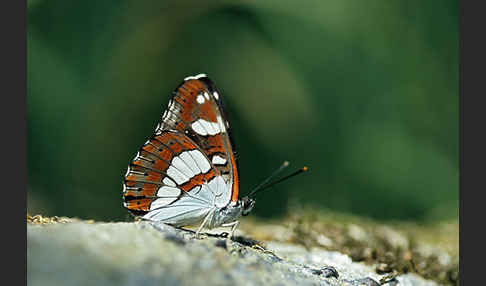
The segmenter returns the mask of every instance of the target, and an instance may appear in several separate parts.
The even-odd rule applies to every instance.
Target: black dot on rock
[[[215,244],[216,247],[220,247],[226,249],[227,249],[226,241],[224,240],[217,240]]]
[[[184,245],[187,243],[182,238],[174,234],[166,234],[165,237],[166,239],[179,245]]]
[[[337,270],[332,266],[326,266],[319,270],[319,275],[323,275],[326,278],[334,277],[337,278],[339,277],[339,274]]]

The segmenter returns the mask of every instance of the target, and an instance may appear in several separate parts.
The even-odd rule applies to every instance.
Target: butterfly
[[[131,161],[124,177],[123,190],[123,205],[130,213],[145,220],[161,222],[178,227],[200,225],[196,232],[197,236],[203,228],[231,227],[230,237],[239,223],[238,219],[249,214],[255,205],[254,195],[265,187],[270,178],[289,164],[285,162],[277,171],[246,197],[239,199],[239,184],[238,167],[229,122],[225,113],[221,96],[213,82],[204,73],[194,76],[186,77],[182,83],[173,91],[168,106],[150,139],[144,143]]]

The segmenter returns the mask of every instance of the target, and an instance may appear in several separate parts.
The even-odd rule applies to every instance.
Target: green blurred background
[[[166,106],[171,92],[187,76],[205,72],[216,83],[226,104],[238,154],[242,194],[246,193],[287,159],[293,168],[308,165],[311,171],[259,195],[254,215],[262,217],[279,217],[295,204],[351,213],[374,218],[422,221],[458,218],[458,1],[377,1],[98,1],[28,0],[27,121],[28,211],[32,214],[67,216],[105,220],[125,220],[127,213],[121,202],[122,180],[128,163],[152,133]]]

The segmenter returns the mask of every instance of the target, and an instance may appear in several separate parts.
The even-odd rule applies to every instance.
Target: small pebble
[[[381,274],[389,273],[392,272],[392,269],[388,264],[384,263],[379,263],[381,264],[377,265],[375,269],[376,273]]]

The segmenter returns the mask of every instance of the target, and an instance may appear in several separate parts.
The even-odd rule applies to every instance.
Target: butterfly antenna
[[[247,196],[250,197],[260,190],[265,184],[266,184],[273,178],[283,170],[290,165],[288,161],[284,161],[280,167],[276,170],[268,177],[251,191]]]
[[[266,180],[251,192],[248,196],[249,197],[254,197],[257,193],[275,185],[281,182],[306,171],[308,171],[308,167],[305,166],[288,175],[281,178],[271,183],[265,184],[266,183],[279,172],[283,169],[282,166],[275,172]]]
[[[263,186],[258,192],[259,192],[275,185],[290,178],[302,173],[308,171],[308,167],[305,166],[288,175],[278,180],[268,184],[268,185]]]

